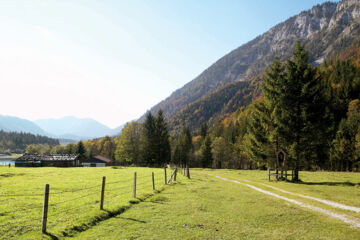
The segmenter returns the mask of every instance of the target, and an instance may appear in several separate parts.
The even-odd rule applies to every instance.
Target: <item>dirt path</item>
[[[265,186],[281,192],[309,199],[320,202],[324,204],[328,205],[332,207],[343,209],[356,212],[357,213],[359,213],[360,212],[360,208],[343,204],[338,203],[331,201],[318,198],[305,195],[291,192],[275,187],[265,184],[261,184]]]
[[[351,227],[356,228],[360,228],[360,219],[349,216],[350,215],[336,213],[328,210],[304,203],[300,201],[288,198],[256,187],[247,183],[242,183],[238,181],[234,180],[232,180],[218,176],[210,174],[211,175],[223,180],[247,186],[248,187],[259,192],[284,200],[302,207],[305,208],[324,214],[336,219],[340,220],[345,223],[350,224]],[[321,200],[323,199],[319,199],[317,200]],[[305,196],[308,197],[310,196]],[[325,201],[327,200],[322,200]]]

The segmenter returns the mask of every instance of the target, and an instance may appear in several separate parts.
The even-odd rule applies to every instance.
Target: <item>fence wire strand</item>
[[[75,219],[83,216],[80,214],[68,214],[93,210],[99,210],[95,205],[100,205],[101,191],[102,184],[98,184],[75,189],[68,189],[61,191],[50,191],[50,200],[58,199],[58,201],[49,202],[49,214],[48,218],[49,222],[48,227],[53,227],[59,224],[67,224],[66,219]],[[132,198],[133,186],[134,179],[133,175],[128,175],[126,180],[110,181],[105,183],[105,195],[104,208],[109,207],[114,207],[118,204],[122,204]],[[36,213],[35,210],[39,210],[43,208],[42,202],[39,206],[26,207],[21,209],[17,209],[12,211],[0,212],[0,219],[5,216],[13,217],[13,221],[10,221],[6,224],[0,225],[0,230],[7,226],[11,229],[17,226],[11,225],[9,227],[9,222],[16,224],[20,221],[22,226],[28,229],[37,229],[41,227],[33,222],[41,222],[41,211],[38,211],[38,214],[29,216],[21,216],[22,215],[32,212]],[[153,193],[152,174],[136,175],[136,191],[137,195],[141,195],[149,193]],[[0,194],[1,203],[11,199],[11,200],[23,197],[40,197],[44,196],[44,193],[38,194],[15,194]],[[163,173],[155,173],[154,177],[155,187],[161,187],[165,186]],[[72,195],[64,195],[68,193],[81,193],[85,195],[68,198]],[[11,215],[18,212],[22,212],[20,216],[15,217]],[[88,198],[88,200],[84,200],[80,203],[76,200]],[[94,195],[98,195],[99,199],[95,199]],[[76,204],[65,205],[72,202]],[[172,172],[170,172],[168,177],[171,177]],[[90,191],[82,192],[89,189]],[[37,188],[37,192],[41,189]],[[25,190],[26,192],[32,190]]]

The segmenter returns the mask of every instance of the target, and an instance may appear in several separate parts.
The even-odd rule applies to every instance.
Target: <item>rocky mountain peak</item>
[[[310,58],[314,64],[319,64],[328,56],[344,49],[351,45],[353,41],[360,36],[360,0],[345,0],[338,2],[328,2],[312,7],[309,11],[304,11],[275,26],[265,33],[234,50],[220,59],[193,80],[180,89],[176,90],[172,95],[152,108],[151,112],[156,113],[159,109],[163,110],[166,117],[172,117],[184,107],[193,102],[198,100],[203,97],[231,82],[238,81],[244,81],[263,72],[276,56],[283,60],[288,59],[291,55],[295,41],[300,40],[309,52]]]

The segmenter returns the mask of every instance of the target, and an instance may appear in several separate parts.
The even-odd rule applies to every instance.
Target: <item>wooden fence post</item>
[[[171,185],[172,181],[172,180],[176,173],[176,168],[172,173],[168,181],[167,180],[168,185],[170,183]]]
[[[164,167],[165,180],[165,184],[167,184],[167,176],[166,167]]]
[[[134,178],[133,193],[133,198],[136,198],[136,172],[134,172]]]
[[[176,181],[177,172],[177,168],[175,168],[175,170],[174,181]]]
[[[152,182],[153,190],[155,190],[155,183],[154,176],[154,172],[152,172]]]
[[[271,181],[271,171],[269,167],[268,170],[268,180]]]
[[[100,210],[103,210],[104,198],[105,188],[105,184],[106,178],[104,175],[102,181],[101,197],[100,206]]]
[[[48,208],[49,194],[49,184],[45,184],[44,195],[43,209],[42,218],[42,225],[41,229],[42,233],[46,233],[47,223]]]

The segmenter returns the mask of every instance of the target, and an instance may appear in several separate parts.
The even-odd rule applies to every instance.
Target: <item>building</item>
[[[82,162],[82,166],[87,167],[104,167],[112,161],[111,159],[98,155],[93,157],[92,157],[83,161]]]
[[[74,167],[79,165],[79,155],[77,154],[25,154],[15,160],[15,167]]]

